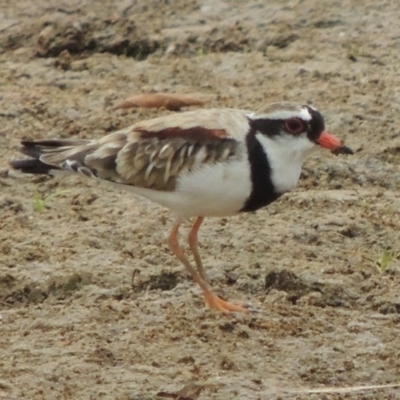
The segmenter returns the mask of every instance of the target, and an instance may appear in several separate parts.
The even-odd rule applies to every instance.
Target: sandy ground
[[[102,399],[135,400],[172,398],[184,400],[225,399],[400,399],[400,387],[345,391],[338,388],[400,383],[400,132],[400,64],[399,60],[400,8],[397,1],[356,0],[230,1],[209,0],[55,1],[1,0],[0,17],[0,399]],[[351,158],[317,151],[307,162],[298,188],[258,213],[206,221],[200,233],[201,252],[214,287],[229,298],[248,302],[261,311],[250,315],[222,315],[205,310],[199,292],[167,249],[166,238],[173,219],[167,210],[119,189],[78,177],[64,179],[24,176],[8,170],[8,160],[17,155],[21,138],[88,138],[101,136],[144,118],[169,113],[165,110],[112,110],[116,103],[127,96],[152,90],[204,94],[208,99],[207,106],[257,109],[266,103],[284,99],[316,105],[325,115],[328,129],[357,151]]]

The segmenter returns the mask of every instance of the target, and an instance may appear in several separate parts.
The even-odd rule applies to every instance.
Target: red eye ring
[[[293,134],[300,134],[306,131],[306,124],[302,119],[295,117],[285,120],[284,125],[285,128],[288,133]]]

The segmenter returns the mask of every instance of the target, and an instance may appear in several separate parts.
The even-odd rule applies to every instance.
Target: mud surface
[[[392,384],[400,382],[400,193],[400,64],[399,60],[400,8],[395,0],[224,1],[143,1],[47,1],[1,0],[0,23],[0,399],[107,399],[130,400],[168,398],[193,399],[400,399],[400,387],[333,393],[333,388]],[[261,311],[250,315],[222,315],[205,310],[200,294],[169,251],[165,240],[173,220],[168,211],[120,189],[77,177],[55,178],[23,176],[7,169],[9,158],[16,156],[21,138],[97,138],[141,119],[169,113],[165,110],[111,110],[124,97],[150,91],[200,93],[208,97],[208,106],[257,109],[266,103],[283,99],[314,104],[325,114],[328,130],[342,138],[357,152],[354,156],[335,156],[321,151],[312,155],[305,165],[302,179],[295,191],[258,213],[205,221],[200,234],[201,252],[214,287],[229,299],[248,302]],[[327,393],[305,393],[310,389],[324,389]]]

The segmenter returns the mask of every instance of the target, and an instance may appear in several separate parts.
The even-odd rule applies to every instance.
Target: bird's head
[[[353,154],[352,150],[342,144],[341,140],[326,131],[323,116],[312,106],[289,103],[275,103],[267,106],[258,113],[248,115],[250,124],[255,140],[261,145],[266,156],[271,170],[270,177],[276,193],[281,194],[294,188],[299,179],[303,162],[308,154],[316,147],[321,147],[329,150],[336,154],[343,153]]]
[[[329,150],[336,154],[344,153],[349,154],[354,153],[351,149],[343,145],[342,141],[325,130],[325,126],[324,119],[320,112],[313,107],[308,105],[301,105],[294,103],[283,102],[270,104],[265,107],[256,114],[249,115],[253,128],[261,138],[264,143],[263,136],[271,147],[280,146],[285,153],[292,152],[294,157],[299,157],[304,158],[316,145]],[[264,144],[268,147],[268,143]]]

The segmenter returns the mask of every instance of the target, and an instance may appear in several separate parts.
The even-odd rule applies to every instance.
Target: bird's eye
[[[288,133],[295,134],[299,134],[306,131],[306,125],[304,121],[302,119],[298,118],[291,118],[286,120],[284,126]]]

